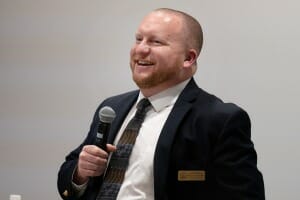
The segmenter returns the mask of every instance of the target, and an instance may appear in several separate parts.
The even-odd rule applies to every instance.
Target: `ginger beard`
[[[157,67],[155,63],[143,66],[142,66],[137,63],[139,62],[134,59],[132,59],[130,63],[132,73],[132,77],[137,86],[142,89],[146,89],[153,88],[162,84],[169,82],[174,79],[174,78],[179,76],[180,71],[180,67],[175,65],[171,68],[172,70],[168,67],[163,67],[161,66]]]

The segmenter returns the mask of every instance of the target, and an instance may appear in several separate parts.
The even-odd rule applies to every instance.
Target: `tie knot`
[[[150,108],[151,104],[149,100],[146,98],[142,98],[144,99],[141,99],[137,105],[137,109],[141,112],[147,112]]]

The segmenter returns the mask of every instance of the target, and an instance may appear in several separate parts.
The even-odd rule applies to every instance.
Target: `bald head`
[[[183,32],[185,35],[185,41],[187,41],[188,48],[192,48],[196,50],[198,55],[199,55],[203,44],[203,34],[201,26],[199,22],[193,17],[188,14],[181,11],[176,10],[167,8],[160,8],[153,11],[154,12],[161,12],[169,14],[174,15],[182,19],[183,27]]]

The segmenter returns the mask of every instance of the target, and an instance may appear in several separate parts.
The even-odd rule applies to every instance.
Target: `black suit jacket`
[[[216,97],[207,93],[198,87],[192,78],[191,80],[180,95],[171,112],[162,130],[156,147],[154,161],[153,165],[154,169],[154,180],[155,200],[193,199],[206,200],[261,200],[265,199],[264,194],[264,189],[263,178],[256,165],[257,159],[256,153],[250,137],[250,120],[246,112],[234,104],[224,103]],[[69,154],[60,169],[58,177],[58,186],[59,192],[64,199],[79,199],[74,196],[74,192],[71,184],[72,174],[76,166],[78,157],[82,147],[87,144],[93,144],[97,129],[99,119],[98,114],[99,109],[105,106],[111,106],[116,112],[116,117],[112,124],[108,139],[111,144],[130,109],[137,99],[139,91],[134,91],[106,99],[97,109],[89,132],[84,142],[76,149]],[[90,180],[86,191],[80,199],[89,200],[94,200],[101,183],[101,177]]]

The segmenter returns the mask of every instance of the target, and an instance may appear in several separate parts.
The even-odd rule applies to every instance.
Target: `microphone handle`
[[[106,147],[108,135],[110,127],[110,123],[105,123],[100,121],[100,123],[98,127],[98,131],[96,136],[95,145],[106,151]]]

